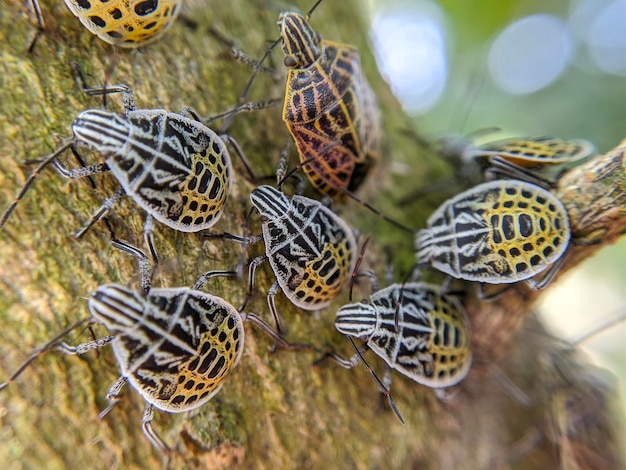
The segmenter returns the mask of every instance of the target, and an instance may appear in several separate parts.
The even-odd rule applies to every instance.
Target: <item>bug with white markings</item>
[[[206,403],[218,392],[241,357],[244,343],[244,321],[249,321],[262,329],[281,347],[293,350],[311,350],[309,345],[288,343],[268,325],[254,314],[240,312],[224,299],[200,291],[208,279],[218,276],[233,276],[235,272],[223,271],[209,272],[200,278],[192,288],[151,288],[147,270],[141,270],[143,290],[138,291],[119,284],[104,284],[89,296],[88,307],[92,318],[83,320],[66,330],[42,347],[35,349],[31,355],[6,382],[0,385],[0,390],[6,388],[42,353],[54,349],[70,355],[80,355],[110,345],[122,372],[107,394],[110,405],[99,416],[105,416],[114,405],[123,386],[128,382],[146,401],[142,422],[143,431],[153,446],[166,453],[170,449],[152,427],[154,408],[173,413],[179,413],[195,409]],[[87,322],[104,324],[110,335],[72,347],[61,341],[69,332]],[[132,253],[140,259],[140,266],[147,262],[145,254],[136,248],[117,242],[116,246]]]
[[[151,235],[152,217],[176,231],[195,232],[209,228],[216,223],[222,214],[229,189],[232,171],[231,159],[224,140],[229,136],[220,136],[193,117],[191,112],[182,115],[159,109],[135,109],[132,90],[123,84],[103,89],[83,88],[87,95],[121,93],[126,111],[122,114],[96,109],[89,109],[78,114],[72,125],[73,136],[51,154],[45,157],[29,177],[15,199],[0,217],[0,229],[4,227],[9,217],[44,168],[52,162],[64,177],[74,179],[109,171],[116,177],[121,187],[101,205],[84,227],[74,235],[78,239],[95,223],[107,215],[115,204],[127,194],[147,212],[146,237],[152,255],[156,258]],[[90,166],[68,169],[57,160],[67,150],[84,146],[101,154],[105,162]],[[75,66],[78,76],[81,71]]]
[[[426,228],[418,231],[415,238],[417,267],[431,266],[457,279],[492,284],[502,284],[525,281],[535,289],[544,287],[558,270],[571,238],[568,213],[562,203],[549,191],[531,183],[514,180],[497,180],[480,184],[445,201],[428,219]],[[530,279],[547,270],[541,281]]]
[[[254,189],[250,195],[251,202],[261,216],[262,224],[262,235],[251,237],[241,237],[231,234],[209,235],[211,237],[222,237],[248,244],[264,241],[266,254],[253,259],[249,265],[249,289],[250,295],[254,290],[254,279],[257,266],[268,260],[276,278],[267,295],[268,305],[280,330],[280,322],[275,305],[274,298],[280,288],[290,301],[299,308],[306,310],[317,310],[326,306],[338,295],[345,285],[355,265],[357,244],[353,232],[347,224],[330,209],[318,201],[298,195],[289,197],[277,189],[265,184]]]
[[[412,202],[431,192],[447,189],[452,185],[458,185],[479,184],[484,181],[502,178],[513,178],[531,182],[547,187],[554,187],[564,169],[582,162],[594,153],[595,147],[591,142],[581,139],[566,140],[552,137],[529,137],[509,138],[491,142],[478,146],[472,144],[466,138],[446,137],[440,139],[432,145],[441,156],[453,168],[453,179],[437,181],[425,187],[419,188],[402,198],[399,202],[402,205]]]
[[[368,347],[386,362],[389,368],[394,369],[418,383],[431,388],[443,388],[453,386],[465,378],[470,368],[472,356],[469,340],[469,328],[465,311],[458,298],[443,293],[440,287],[420,282],[413,282],[405,284],[394,284],[373,293],[368,302],[345,305],[338,310],[335,321],[335,328],[346,336],[363,339]],[[354,367],[360,358],[356,355],[347,361],[332,353],[330,357],[346,368]]]

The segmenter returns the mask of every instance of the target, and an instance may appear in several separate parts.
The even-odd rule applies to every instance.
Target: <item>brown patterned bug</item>
[[[312,29],[308,21],[309,17],[290,12],[282,12],[278,19],[286,65],[289,69],[283,111],[283,118],[296,144],[302,162],[308,162],[303,168],[312,184],[322,193],[336,198],[345,194],[342,190],[354,191],[362,183],[370,168],[379,160],[382,126],[375,96],[362,71],[358,51],[355,47],[321,39],[320,35]]]

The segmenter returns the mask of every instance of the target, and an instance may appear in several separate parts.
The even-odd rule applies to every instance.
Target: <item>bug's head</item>
[[[77,140],[85,144],[91,148],[108,155],[118,153],[127,143],[128,137],[131,133],[131,122],[123,115],[104,110],[92,109],[88,109],[78,114],[72,125],[72,130],[74,135]]]
[[[105,284],[97,288],[97,290],[90,295],[88,305],[90,313],[96,320],[105,325],[114,336],[115,332],[125,328],[135,323],[137,318],[142,318],[144,307],[144,301],[140,293],[122,285],[116,284]]]
[[[345,335],[362,338],[371,336],[375,330],[377,322],[377,316],[375,308],[371,305],[366,303],[357,303],[343,306],[338,310],[335,321],[335,326],[338,331]]]
[[[321,56],[321,36],[315,31],[311,27],[306,17],[298,13],[284,12],[279,15],[278,23],[283,42],[282,46],[285,56],[284,65],[289,68],[306,68],[316,61]]]
[[[290,207],[290,202],[287,197],[287,196],[277,189],[267,185],[263,185],[254,189],[250,195],[250,199],[253,205],[261,215],[262,218],[274,219],[283,217],[288,211]]]

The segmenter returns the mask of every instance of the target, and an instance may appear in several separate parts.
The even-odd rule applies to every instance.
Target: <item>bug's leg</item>
[[[207,272],[199,277],[191,289],[196,290],[201,290],[209,280],[215,277],[233,277],[237,276],[237,271],[224,271],[216,270]]]
[[[282,104],[283,98],[271,98],[271,99],[256,101],[244,102],[229,110],[203,118],[198,120],[207,126],[211,123],[220,119],[229,118],[232,122],[232,117],[238,114],[258,111],[270,108]],[[218,132],[218,134],[224,134],[228,131],[230,122],[227,119]]]
[[[499,297],[508,290],[512,287],[512,284],[506,284],[500,285],[496,287],[490,288],[490,293],[485,290],[485,283],[478,283],[478,297],[481,301],[488,302],[493,301]]]
[[[256,61],[237,49],[232,40],[228,38],[214,27],[212,27],[209,32],[221,42],[225,44],[230,48],[234,58],[245,64],[253,66],[253,71],[238,101],[238,105],[245,103],[253,83],[259,72],[269,72],[278,80],[282,80],[282,74],[276,73],[273,69],[269,69],[263,66],[266,60],[267,60],[274,48],[282,42],[282,37],[275,40],[265,52],[260,60]],[[231,114],[227,118],[222,127],[220,133],[226,132],[233,120],[235,114]]]
[[[279,281],[275,281],[270,288],[267,295],[267,302],[275,322],[277,330],[280,334],[283,331],[281,323],[275,304],[275,295],[279,292],[280,288],[278,282]]]
[[[256,175],[253,170],[251,165],[239,143],[232,137],[227,134],[223,134],[220,136],[224,142],[230,144],[233,149],[238,156],[244,166],[249,178],[249,182],[255,183],[259,182],[263,178],[259,179]]]
[[[150,278],[154,276],[159,264],[159,259],[158,254],[154,245],[154,219],[152,215],[146,213],[146,220],[144,226],[143,232],[144,242],[148,249],[153,262],[152,271]]]
[[[99,349],[109,344],[113,341],[114,337],[115,336],[109,335],[89,342],[81,343],[75,346],[70,345],[64,342],[59,343],[55,345],[56,349],[62,352],[67,355],[81,355],[94,350]]]
[[[92,318],[86,318],[67,328],[56,336],[43,346],[34,349],[29,356],[27,360],[23,362],[20,366],[9,378],[6,382],[0,384],[0,390],[4,389],[11,383],[15,381],[28,366],[44,353],[52,349],[59,347],[62,339],[75,329],[84,324],[94,321]]]
[[[223,43],[226,47],[230,48],[230,52],[237,61],[253,69],[260,67],[259,71],[272,76],[276,82],[283,79],[283,73],[280,72],[270,67],[264,66],[244,52],[236,47],[235,43],[232,38],[228,37],[227,35],[220,31],[213,25],[209,29],[209,33],[215,37],[219,42]]]
[[[32,184],[44,168],[51,163],[56,162],[57,157],[76,143],[72,139],[64,144],[52,153],[43,159],[27,179],[22,188],[14,200],[5,210],[0,218],[0,230],[4,225],[17,206],[23,198]]]
[[[142,250],[124,241],[116,239],[112,239],[111,244],[115,247],[137,258],[140,275],[140,284],[142,288],[142,291],[146,296],[150,289],[153,276],[155,271],[154,266],[152,268],[147,256]]]
[[[304,350],[317,351],[317,349],[311,345],[298,343],[291,343],[285,340],[283,336],[260,318],[254,314],[250,313],[241,313],[242,319],[244,321],[248,321],[261,329],[272,338],[279,347],[290,350]]]
[[[152,423],[154,415],[154,408],[152,404],[146,403],[142,419],[142,429],[145,435],[153,446],[163,453],[169,453],[170,449],[169,448],[152,427]]]
[[[120,93],[122,95],[122,99],[126,115],[136,109],[133,92],[131,88],[122,84],[103,87],[89,87],[86,82],[85,78],[80,67],[77,63],[71,63],[75,78],[78,85],[82,92],[88,96],[103,96]]]
[[[74,238],[79,239],[97,222],[108,214],[110,211],[125,195],[124,189],[120,187],[113,195],[106,199],[97,211],[92,215],[90,219],[74,236]]]
[[[395,414],[399,421],[404,425],[404,420],[391,395],[389,389],[385,385],[378,377],[373,370],[369,365],[361,352],[354,343],[353,339],[348,337],[360,360],[364,365],[379,386],[380,390],[387,398],[388,402]]]
[[[106,396],[107,401],[109,402],[108,406],[104,409],[98,414],[98,418],[102,419],[108,415],[111,410],[115,407],[119,400],[119,394],[124,386],[127,382],[127,378],[121,375],[110,388]]]
[[[368,271],[361,273],[359,271],[361,265],[366,251],[370,241],[370,237],[367,237],[363,243],[363,244],[351,275],[349,291],[349,301],[352,302],[352,294],[354,285],[357,281],[359,277],[364,276],[370,278],[371,285],[373,290],[376,291],[379,289],[374,289],[374,284],[378,285],[377,278],[373,271],[368,270]],[[371,273],[374,276],[370,276]]]
[[[243,227],[243,236],[236,235],[226,232],[219,234],[202,233],[205,238],[228,239],[241,243],[241,247],[240,260],[237,266],[237,273],[238,277],[242,277],[243,273],[243,268],[245,264],[247,248],[249,244],[253,244],[263,240],[263,235],[250,236],[249,233],[250,220],[256,208],[251,208],[246,217]]]
[[[508,161],[499,156],[493,156],[489,158],[490,166],[485,172],[485,179],[488,181],[495,179],[510,178],[522,180],[539,186],[549,190],[554,188],[556,184],[556,181],[552,179],[544,177],[539,173],[523,168]]]
[[[362,362],[377,384],[380,390],[386,397],[389,404],[400,422],[404,425],[404,420],[391,395],[389,390],[376,374],[366,361],[361,351],[354,342],[351,337],[347,337],[355,350],[356,354],[348,360],[346,360],[334,353],[328,353],[313,364],[316,365],[327,359],[332,359],[344,368],[350,369],[356,366],[359,361]],[[365,350],[368,345],[364,345]]]
[[[563,265],[566,258],[566,253],[556,260],[539,280],[535,280],[534,278],[527,279],[526,282],[528,286],[535,290],[540,290],[547,286],[553,279]]]
[[[385,369],[382,380],[383,385],[388,392],[391,388],[392,378],[391,371],[392,369],[387,365],[385,365]],[[384,392],[379,394],[380,399],[381,409],[386,409],[385,402],[387,401]]]
[[[36,20],[36,29],[32,37],[28,42],[27,53],[33,53],[37,42],[43,33],[45,29],[45,21],[41,6],[38,0],[30,0],[29,3]]]
[[[58,172],[60,174],[64,177],[70,179],[77,179],[85,177],[89,177],[92,175],[102,173],[109,171],[109,167],[106,163],[102,163],[93,165],[85,166],[84,165],[77,168],[73,168],[69,169],[65,167],[62,163],[57,160],[54,160],[53,164]]]
[[[277,168],[276,175],[277,184],[278,188],[282,190],[283,185],[288,178],[294,178],[296,181],[296,185],[294,194],[301,195],[303,194],[306,187],[306,179],[301,174],[290,171],[288,167],[289,163],[289,158],[291,146],[291,141],[289,139],[281,151]]]
[[[245,298],[243,303],[238,310],[241,311],[243,310],[253,295],[255,287],[254,286],[254,278],[257,267],[264,262],[266,262],[268,259],[267,255],[262,255],[250,261],[248,272],[248,291]]]

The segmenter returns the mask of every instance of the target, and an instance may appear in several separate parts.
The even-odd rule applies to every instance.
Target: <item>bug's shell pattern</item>
[[[179,13],[182,0],[65,0],[66,5],[88,30],[107,43],[122,47],[137,47],[145,45],[159,38],[173,23]]]
[[[594,145],[585,140],[566,140],[549,137],[540,137],[536,138],[525,138],[509,139],[488,143],[470,152],[477,158],[488,158],[492,156],[498,156],[518,166],[525,167],[533,167],[573,162],[581,160],[593,154],[594,150]]]
[[[262,230],[267,256],[280,286],[284,293],[296,306],[306,310],[315,310],[325,306],[340,293],[355,265],[357,244],[352,231],[342,219],[318,201],[297,195],[293,196],[289,199],[281,192],[269,186],[260,186],[253,190],[250,197],[252,202],[263,218]]]
[[[123,374],[147,402],[162,410],[170,412],[183,412],[197,407],[208,401],[221,387],[224,381],[239,360],[243,349],[244,333],[242,320],[236,309],[220,298],[187,288],[167,289],[152,289],[146,297],[137,292],[120,285],[110,284],[99,287],[89,300],[89,309],[94,318],[103,323],[114,337],[112,347]]]
[[[360,303],[343,306],[337,313],[335,326],[343,334],[361,338],[367,338],[367,345],[392,368],[423,385],[434,388],[449,387],[464,379],[470,368],[472,355],[469,343],[469,334],[465,311],[456,298],[442,294],[439,287],[423,283],[406,283],[403,288],[401,284],[394,284],[373,294],[370,298],[369,304]],[[396,306],[402,291],[402,301],[399,311],[399,332],[395,327]]]
[[[417,260],[418,265],[429,265],[455,278],[492,284],[511,283],[528,279],[544,271],[564,253],[570,240],[570,229],[568,215],[562,203],[547,190],[526,182],[511,180],[499,180],[478,185],[444,202],[428,219],[427,228],[417,232],[416,238]]]
[[[210,129],[199,122],[164,110],[132,110],[127,116],[102,110],[87,110],[79,114],[72,126],[75,138],[105,156],[107,164],[124,189],[144,210],[169,227],[184,232],[194,232],[210,228],[222,214],[230,183],[231,167],[230,157],[223,141]]]
[[[295,66],[289,69],[283,113],[283,118],[297,146],[301,161],[306,161],[314,157],[314,161],[303,167],[312,184],[322,193],[336,198],[344,195],[336,188],[346,188],[351,191],[356,190],[363,181],[368,171],[379,160],[381,137],[381,120],[375,96],[362,71],[358,50],[352,46],[324,40],[311,28],[304,16],[294,13],[285,12],[280,15],[278,22],[283,40],[283,49],[286,56],[295,59]]]

